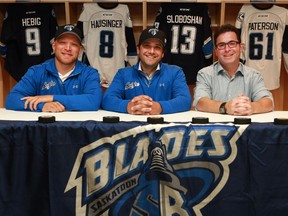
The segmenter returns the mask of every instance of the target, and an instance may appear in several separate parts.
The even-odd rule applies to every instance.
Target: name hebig
[[[27,26],[25,27],[34,26],[40,26],[41,24],[41,18],[39,17],[35,17],[33,18],[23,18],[22,21],[22,26]]]

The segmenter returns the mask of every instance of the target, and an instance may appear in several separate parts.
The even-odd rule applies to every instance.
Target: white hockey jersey
[[[82,27],[84,36],[83,45],[90,65],[98,70],[100,75],[102,86],[108,87],[115,75],[118,69],[125,67],[125,63],[129,60],[127,56],[131,56],[133,60],[132,64],[137,63],[137,54],[135,41],[128,6],[123,4],[118,4],[113,8],[104,8],[96,3],[84,3],[82,12],[79,18],[77,25]]]
[[[249,4],[244,4],[240,10],[235,24],[236,28],[241,29],[241,40],[244,45],[243,60],[245,60],[245,64],[258,70],[262,74],[266,87],[270,90],[279,88],[280,84],[280,75],[282,54],[283,52],[284,62],[286,66],[288,59],[288,11],[286,8],[275,5],[271,5],[271,7],[264,9],[257,8],[253,5]]]

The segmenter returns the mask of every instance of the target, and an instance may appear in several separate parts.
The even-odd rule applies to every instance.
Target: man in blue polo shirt
[[[72,25],[65,25],[58,28],[55,35],[55,40],[52,45],[55,57],[48,60],[41,64],[30,67],[26,73],[6,97],[6,109],[15,110],[24,110],[50,112],[77,111],[95,111],[99,109],[102,97],[102,92],[99,75],[97,70],[80,62],[78,59],[79,54],[82,49],[81,41],[83,36],[80,30]]]
[[[183,70],[177,66],[164,64],[161,61],[164,56],[165,45],[166,41],[164,33],[161,31],[153,28],[151,29],[145,29],[140,36],[139,42],[137,49],[139,60],[137,64],[130,67],[123,68],[118,71],[109,87],[106,91],[103,97],[102,104],[103,109],[111,111],[140,115],[150,115],[174,113],[191,110],[191,103],[192,99],[186,82]]]

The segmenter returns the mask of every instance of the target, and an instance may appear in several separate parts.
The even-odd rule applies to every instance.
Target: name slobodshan
[[[166,17],[167,23],[180,23],[197,24],[202,25],[203,21],[203,17],[199,16],[183,15],[167,15]]]

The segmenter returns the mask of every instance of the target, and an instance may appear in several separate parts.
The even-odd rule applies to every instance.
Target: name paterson
[[[252,22],[254,23],[249,23],[248,28],[250,30],[271,30],[275,31],[279,30],[279,23],[273,22]]]

